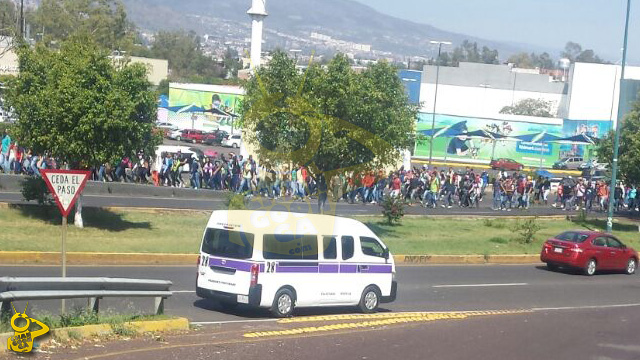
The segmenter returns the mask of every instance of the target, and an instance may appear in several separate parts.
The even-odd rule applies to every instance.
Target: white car
[[[174,130],[173,130],[168,134],[168,138],[172,140],[176,140],[180,141],[182,136],[182,130],[178,129]]]
[[[240,148],[242,141],[242,136],[240,135],[230,135],[222,141],[221,145],[224,147]]]
[[[173,131],[178,129],[178,127],[170,123],[166,122],[157,122],[156,125],[157,128],[169,130]]]

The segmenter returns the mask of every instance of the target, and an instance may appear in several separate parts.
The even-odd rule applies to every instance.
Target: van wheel
[[[360,310],[364,313],[372,313],[376,311],[378,307],[381,295],[379,290],[373,286],[368,286],[363,292],[359,305]]]
[[[284,288],[279,290],[276,294],[271,309],[271,313],[276,317],[281,318],[290,317],[293,312],[295,304],[295,297],[292,291],[288,289]]]

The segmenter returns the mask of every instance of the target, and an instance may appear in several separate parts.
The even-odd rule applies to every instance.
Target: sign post
[[[61,264],[62,268],[62,277],[66,277],[66,238],[68,222],[67,218],[71,210],[77,199],[82,192],[90,175],[90,171],[58,170],[46,170],[41,170],[42,176],[49,190],[53,195],[62,216]],[[61,311],[65,314],[65,299],[61,300]]]

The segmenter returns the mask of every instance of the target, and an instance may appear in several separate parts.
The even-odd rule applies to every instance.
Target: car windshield
[[[202,246],[202,252],[211,255],[229,258],[240,259],[248,259],[252,257],[254,241],[254,234],[210,228],[206,230]]]
[[[585,241],[589,236],[590,235],[578,232],[574,232],[570,231],[569,232],[565,232],[555,237],[555,239],[565,241],[577,243],[581,243]]]

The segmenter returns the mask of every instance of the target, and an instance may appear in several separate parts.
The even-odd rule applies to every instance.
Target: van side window
[[[351,236],[342,236],[341,240],[342,250],[342,258],[343,260],[347,260],[352,258],[354,254],[354,238]]]
[[[317,236],[313,235],[304,235],[304,236],[285,234],[265,234],[263,237],[263,256],[265,259],[288,260],[318,260],[318,253]]]
[[[323,236],[323,253],[324,259],[337,259],[337,241],[335,236]]]
[[[365,255],[379,257],[384,258],[384,253],[385,253],[384,249],[380,243],[376,239],[368,237],[360,237],[361,246],[362,252]]]

